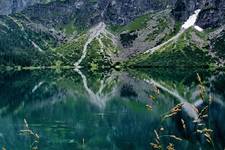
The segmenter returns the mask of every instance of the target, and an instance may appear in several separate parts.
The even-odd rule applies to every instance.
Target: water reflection
[[[213,130],[212,137],[215,144],[215,149],[223,149],[225,145],[224,140],[225,128],[223,119],[225,115],[224,100],[225,94],[224,92],[225,74],[220,72],[212,72],[201,70],[168,70],[153,69],[149,70],[130,70],[127,72],[120,72],[112,71],[104,73],[91,73],[86,71],[74,70],[65,70],[61,71],[49,70],[24,71],[16,72],[6,72],[0,75],[0,146],[4,146],[8,149],[30,149],[31,139],[19,135],[19,131],[22,129],[24,124],[23,120],[25,117],[31,128],[40,135],[39,149],[128,149],[151,149],[150,143],[155,141],[155,136],[154,129],[161,133],[160,129],[163,128],[162,135],[174,135],[183,139],[180,141],[167,137],[162,139],[161,143],[165,147],[170,143],[174,144],[175,148],[184,149],[212,149],[211,145],[204,141],[202,137],[195,134],[196,128],[193,121],[199,113],[192,109],[193,104],[201,111],[206,104],[201,98],[196,73],[198,72],[203,79],[207,94],[211,96],[213,100],[209,108],[208,117],[202,121],[204,126]],[[167,119],[163,122],[161,118],[173,108],[180,103],[185,104],[184,108],[184,113],[177,117]],[[182,124],[181,117],[186,122],[187,131],[182,130]],[[146,106],[152,106],[152,110],[147,109]]]
[[[81,76],[83,83],[83,85],[86,91],[89,95],[89,100],[94,104],[98,106],[99,108],[104,109],[107,101],[114,95],[113,92],[114,94],[114,89],[113,89],[108,93],[104,94],[103,91],[106,86],[112,82],[113,78],[113,76],[111,76],[106,79],[100,79],[100,84],[97,92],[95,94],[88,86],[87,79],[85,75],[78,69],[74,69],[74,71],[75,71]]]

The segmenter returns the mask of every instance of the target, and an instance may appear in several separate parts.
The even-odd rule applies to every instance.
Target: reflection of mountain
[[[29,71],[9,73],[5,73],[1,75],[0,90],[1,101],[0,104],[2,113],[10,111],[14,111],[21,107],[28,104],[32,105],[35,103],[40,107],[51,104],[54,104],[61,101],[67,97],[71,97],[75,99],[78,97],[87,97],[90,102],[101,108],[107,107],[106,106],[107,101],[117,96],[122,97],[126,99],[138,101],[151,104],[152,96],[156,95],[157,97],[164,101],[168,96],[175,99],[179,96],[182,101],[186,100],[193,103],[199,99],[198,94],[198,90],[196,87],[197,82],[196,79],[196,73],[200,71],[186,72],[185,70],[176,72],[175,71],[167,70],[162,71],[152,69],[150,70],[132,72],[132,77],[127,73],[121,73],[113,71],[108,74],[91,74],[89,73],[86,75],[80,71],[68,70],[64,70],[63,73],[59,73],[52,71],[35,71],[29,72]],[[209,77],[209,76],[209,72],[199,72],[205,77],[206,81],[208,77],[212,83],[210,86],[214,93],[218,91],[218,95],[222,94],[220,89],[223,89],[218,81],[223,80],[222,75],[215,76]],[[157,94],[157,86],[163,92],[165,92],[158,97]],[[155,81],[151,84],[145,81]]]
[[[98,90],[95,94],[88,86],[87,79],[85,75],[78,69],[75,69],[75,70],[81,77],[83,81],[83,85],[86,91],[89,95],[89,98],[92,103],[96,105],[100,108],[105,108],[106,103],[110,98],[111,97],[113,96],[113,92],[115,91],[110,92],[106,94],[103,93],[104,88],[108,85],[105,84],[112,82],[112,77],[110,77],[106,80],[101,80],[100,78],[100,85]]]
[[[76,99],[79,97],[86,97],[92,103],[100,108],[106,107],[106,102],[110,100],[114,96],[120,96],[121,92],[120,90],[126,83],[121,81],[126,80],[130,78],[129,76],[125,75],[121,76],[120,73],[113,72],[110,76],[106,74],[94,74],[85,76],[81,71],[67,70],[63,70],[63,73],[58,73],[54,71],[48,71],[33,71],[9,72],[1,74],[0,91],[1,102],[0,103],[1,109],[1,113],[6,114],[12,112],[19,111],[16,109],[21,109],[29,105],[29,108],[44,107],[47,105],[53,105],[62,101],[69,97]],[[118,84],[118,80],[121,80],[120,86],[116,84]],[[135,90],[139,90],[137,86]],[[136,81],[132,81],[133,84]]]
[[[93,102],[92,95],[87,95],[85,88],[81,79],[86,77],[85,81],[92,89],[87,88],[94,93],[98,86],[94,86],[91,84],[100,84],[100,88],[95,96],[99,96],[99,101],[112,90],[117,79],[113,79],[114,83],[108,82],[111,77],[102,80],[96,78],[92,81],[81,72],[81,77],[76,73],[74,71],[70,72],[71,76],[67,76],[67,72],[65,70],[64,74],[58,74],[54,72],[49,73],[44,71],[39,72],[33,71],[35,72],[18,72],[14,74],[9,74],[4,77],[10,83],[7,87],[2,84],[0,92],[7,89],[11,92],[16,89],[18,94],[18,98],[15,97],[10,104],[2,103],[2,108],[6,108],[5,116],[1,117],[0,122],[6,124],[11,124],[13,126],[1,127],[5,129],[0,131],[3,135],[0,139],[0,143],[4,143],[14,149],[18,144],[17,148],[23,149],[29,146],[24,145],[18,141],[17,133],[24,117],[31,123],[31,127],[39,131],[42,140],[41,147],[44,147],[50,143],[51,143],[53,149],[70,149],[71,144],[76,148],[80,148],[82,145],[82,138],[84,138],[86,148],[111,148],[116,147],[127,148],[134,147],[147,147],[148,143],[143,142],[142,140],[147,141],[150,133],[144,133],[141,127],[145,127],[147,131],[151,128],[147,125],[152,122],[147,118],[151,117],[145,109],[144,105],[127,101],[123,101],[118,95],[105,105],[105,109],[100,111]],[[10,99],[10,93],[1,93],[1,97],[5,98],[6,102]],[[132,111],[135,108],[141,110],[141,112]],[[10,105],[16,100],[18,100],[15,105]],[[102,82],[106,81],[107,85],[103,86]],[[139,135],[143,135],[140,140]],[[26,84],[26,91],[24,88]],[[137,144],[134,143],[135,140]]]
[[[57,74],[51,71],[34,71],[32,72],[27,71],[23,72],[9,72],[2,74],[1,75],[1,83],[0,91],[1,101],[0,105],[2,109],[0,110],[6,110],[5,114],[15,110],[28,104],[32,104],[37,102],[41,104],[48,103],[53,103],[55,99],[56,100],[59,100],[63,98],[68,92],[69,91],[66,91],[64,87],[59,87],[56,83],[60,83],[62,79],[60,78],[60,74]],[[66,71],[63,77],[66,83],[66,80],[68,80],[67,76],[67,72]],[[74,79],[78,81],[80,80],[78,79]]]
[[[176,114],[172,115],[172,123],[164,126],[169,134],[176,135],[183,138],[194,142],[198,141],[204,149],[205,148],[212,147],[204,138],[205,135],[201,133],[201,134],[198,133],[200,125],[200,128],[205,129],[210,128],[213,132],[212,136],[215,143],[220,143],[216,147],[216,149],[221,149],[225,145],[223,136],[224,132],[223,121],[222,119],[225,114],[224,96],[220,89],[223,89],[223,85],[224,73],[220,72],[216,72],[213,74],[204,70],[201,73],[201,69],[193,72],[196,76],[197,79],[197,72],[204,76],[204,82],[206,90],[206,94],[202,100],[201,95],[200,87],[192,83],[196,83],[195,79],[189,79],[194,76],[190,72],[185,75],[188,75],[179,82],[180,78],[175,79],[178,74],[172,74],[175,76],[170,79],[165,79],[163,80],[159,77],[169,77],[166,72],[160,72],[163,74],[156,74],[159,76],[152,76],[152,74],[148,74],[145,72],[141,72],[144,74],[135,75],[158,89],[164,94],[160,94],[157,98],[165,102],[171,98],[175,98],[175,104],[182,104],[181,111]],[[206,107],[207,109],[207,115],[205,115],[206,118],[199,120],[199,116]],[[183,148],[185,149],[189,149],[189,145]],[[200,121],[199,123],[194,121],[196,119]],[[148,72],[154,72],[154,69]],[[208,105],[208,99],[211,100]],[[185,129],[183,128],[185,124]],[[220,112],[220,115],[217,113]],[[206,96],[209,95],[209,97]],[[173,128],[170,127],[173,126]]]
[[[223,72],[221,73],[220,73],[216,75],[211,78],[212,85],[211,86],[213,93],[217,93],[217,95],[222,95],[220,96],[225,97],[225,90],[224,92],[225,86],[224,88],[225,84],[224,85],[225,81],[225,73]]]
[[[148,149],[150,140],[154,138],[154,129],[159,128],[161,116],[167,112],[178,103],[175,97],[166,91],[160,90],[159,95],[156,86],[143,81],[146,79],[152,79],[166,88],[176,92],[186,100],[192,103],[199,99],[198,96],[194,96],[197,90],[195,80],[190,78],[195,76],[195,72],[189,74],[185,73],[177,74],[173,71],[174,75],[180,78],[165,77],[171,72],[158,72],[156,76],[150,72],[146,73],[140,72],[134,76],[127,73],[121,73],[112,71],[108,74],[93,74],[71,70],[64,70],[61,72],[49,71],[41,71],[6,73],[1,75],[1,81],[5,80],[4,84],[0,82],[1,111],[0,126],[0,143],[4,143],[8,149],[24,149],[30,144],[17,134],[23,123],[23,118],[26,118],[32,129],[38,132],[41,138],[40,149],[71,149],[71,147],[78,149],[82,148],[89,149]],[[217,103],[213,103],[210,109],[210,115],[209,119],[218,141],[218,146],[224,145],[220,133],[225,133],[222,125],[225,107]],[[163,123],[168,133],[171,132],[182,137],[183,136],[173,119]],[[180,143],[173,143],[184,149],[188,149],[192,145],[197,143],[190,143],[185,140]],[[148,111],[145,106],[147,104],[153,107],[152,111]],[[216,89],[220,88],[220,85],[213,83],[212,86]],[[221,115],[218,115],[218,109]]]

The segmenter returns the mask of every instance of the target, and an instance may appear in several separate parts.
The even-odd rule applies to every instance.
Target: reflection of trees
[[[64,87],[60,87],[56,84],[62,80],[68,80],[68,71],[65,71],[65,74],[62,76],[52,70],[45,71],[43,70],[39,70],[37,71],[32,71],[10,72],[4,72],[6,73],[0,75],[0,98],[1,96],[0,106],[1,114],[6,114],[18,111],[18,109],[21,109],[26,105],[30,104],[31,107],[37,106],[39,107],[51,104],[62,101],[64,98],[67,92]],[[79,80],[75,79],[74,80],[79,82]]]
[[[113,91],[115,83],[114,82],[116,81],[113,75],[108,76],[108,74],[104,75],[105,76],[96,75],[91,78],[87,80],[86,76],[80,71],[64,70],[57,72],[54,70],[38,70],[34,71],[7,72],[2,73],[0,77],[0,95],[1,99],[0,106],[0,114],[6,114],[11,113],[20,109],[24,108],[24,105],[30,105],[29,109],[35,109],[49,105],[53,105],[60,102],[65,101],[66,97],[70,96],[76,99],[77,96],[84,96],[85,94],[84,90],[86,90],[90,97],[89,100],[97,106],[101,108],[105,107],[106,102],[108,101],[113,94]],[[94,85],[94,88],[99,88],[95,93],[88,85],[88,81],[90,85]]]
[[[6,114],[7,113],[14,111],[22,105],[27,102],[31,102],[34,100],[40,100],[44,97],[50,97],[52,94],[51,90],[52,91],[55,89],[53,85],[49,86],[48,90],[43,91],[42,95],[37,95],[34,93],[32,93],[32,90],[35,86],[37,84],[42,80],[46,80],[42,77],[44,76],[39,76],[40,74],[36,72],[37,73],[25,72],[14,72],[16,73],[6,72],[8,73],[1,74],[0,93],[1,100],[0,105],[2,109],[0,110],[4,110]]]
[[[221,99],[225,97],[225,89],[224,91],[225,87],[225,73],[223,72],[221,72],[215,75],[210,78],[211,83],[210,86],[212,92],[216,94],[218,95],[216,96],[220,96],[220,100]]]

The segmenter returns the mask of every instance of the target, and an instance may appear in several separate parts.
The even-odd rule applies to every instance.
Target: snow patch
[[[203,29],[200,27],[195,25],[194,27],[197,31],[202,32],[203,32]]]
[[[195,26],[195,24],[197,20],[197,18],[201,10],[202,9],[199,9],[195,10],[194,14],[191,15],[186,22],[185,21],[181,28],[179,32],[174,36],[168,40],[161,44],[150,49],[145,51],[144,54],[150,53],[151,54],[155,52],[156,51],[169,43],[177,40],[180,36],[181,35],[189,28],[193,26],[194,26],[195,29],[201,32],[204,30],[201,27],[197,26]]]
[[[201,10],[202,9],[199,9],[195,11],[193,15],[191,15],[188,19],[182,26],[183,29],[187,29],[195,25],[195,24],[197,20],[197,18]]]

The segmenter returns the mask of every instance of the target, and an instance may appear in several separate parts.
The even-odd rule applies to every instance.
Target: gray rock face
[[[199,17],[197,23],[197,24],[203,28],[213,27],[217,27],[225,23],[225,1],[223,0],[204,0],[202,6],[202,10],[199,15]]]
[[[190,14],[194,12],[194,10],[195,10],[200,7],[200,3],[198,2],[201,0],[177,0],[171,13],[172,13],[172,14],[178,22],[179,21],[185,21],[190,15]]]
[[[79,9],[87,5],[85,4],[89,3],[93,5],[96,9],[99,5],[101,9],[102,7],[102,11],[108,11],[104,8],[106,7],[110,8],[108,13],[118,12],[120,13],[121,11],[121,15],[126,15],[123,10],[126,10],[135,14],[139,12],[143,12],[147,11],[151,9],[161,9],[165,7],[167,5],[171,4],[171,0],[163,0],[165,1],[157,0],[97,0],[93,1],[83,0],[0,0],[0,15],[5,15],[20,11],[24,9],[29,6],[39,3],[46,3],[54,1],[66,1],[70,3],[73,3],[77,9]]]
[[[0,0],[0,15],[4,15],[13,13],[24,10],[23,12],[27,15],[32,19],[42,23],[47,26],[51,27],[55,27],[59,24],[65,24],[71,21],[82,26],[88,26],[96,23],[102,20],[109,23],[123,25],[127,23],[136,17],[150,11],[156,11],[165,9],[167,7],[173,7],[172,14],[176,20],[183,22],[189,17],[191,13],[198,8],[202,8],[197,23],[200,26],[204,28],[213,27],[217,27],[225,23],[225,0],[94,0],[90,1],[86,0],[25,0]],[[36,3],[44,3],[47,5],[38,4]]]
[[[223,0],[177,0],[175,4],[173,11],[172,9],[172,14],[175,18],[175,19],[179,21],[183,21],[187,19],[193,11],[199,8],[203,9],[202,10],[199,15],[197,22],[197,25],[201,26],[202,28],[206,28],[213,27],[211,28],[217,27],[225,23],[225,1]]]
[[[112,0],[114,1],[109,1],[107,7],[105,7],[104,18],[108,21],[118,24],[125,24],[135,17],[150,11],[164,10],[167,6],[169,6],[173,4],[173,1],[169,0],[159,1],[161,0]]]
[[[37,5],[27,8],[22,12],[26,14],[33,20],[39,21],[48,26],[55,26],[58,24],[69,23],[67,22],[72,21],[82,26],[88,26],[96,23],[103,20],[108,23],[115,24],[123,25],[127,23],[136,17],[150,11],[155,11],[162,10],[169,6],[173,4],[171,0],[164,0],[163,2],[160,0],[98,0],[94,1],[80,0],[68,0],[63,2],[58,1],[51,3],[47,5]]]
[[[22,10],[28,6],[30,6],[37,3],[45,2],[47,1],[41,0],[0,0],[0,15],[7,15],[12,13],[17,12]]]

